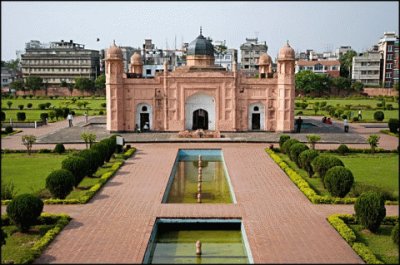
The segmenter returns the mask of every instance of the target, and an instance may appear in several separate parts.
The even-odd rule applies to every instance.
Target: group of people
[[[322,119],[322,122],[328,124],[332,124],[331,118],[329,116],[328,118],[324,116]]]

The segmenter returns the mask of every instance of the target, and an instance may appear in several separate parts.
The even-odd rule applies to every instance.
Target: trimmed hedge
[[[376,232],[378,229],[382,221],[386,215],[385,201],[380,193],[369,191],[371,192],[366,192],[360,195],[357,199],[354,206],[355,212],[356,217],[358,222],[363,226],[368,229],[372,232]]]
[[[377,121],[383,121],[384,119],[384,112],[380,111],[376,111],[374,114],[374,119]]]
[[[46,187],[54,197],[61,199],[63,199],[73,190],[75,179],[74,175],[69,171],[65,169],[60,169],[54,171],[50,173],[46,179]]]
[[[318,155],[319,157],[319,152],[316,150],[306,150],[302,152],[301,152],[298,158],[300,167],[307,171],[307,172],[310,178],[311,177],[314,173],[312,169],[311,163]]]
[[[292,139],[294,138],[290,139],[289,139],[284,142],[281,149],[281,152],[285,154],[288,154],[291,146],[296,143],[298,143],[300,142],[296,139]]]
[[[28,231],[30,227],[36,222],[41,213],[43,209],[43,203],[41,199],[31,194],[22,194],[17,196],[11,201],[6,210],[7,214],[10,218],[16,225],[20,231]]]
[[[88,170],[88,166],[85,159],[81,157],[77,156],[71,156],[69,157],[68,157],[62,161],[62,169],[65,169],[69,171],[73,174],[74,178],[74,186],[77,187],[78,185],[87,174]]]
[[[97,150],[87,149],[79,152],[75,155],[85,159],[88,166],[87,176],[92,176],[97,170],[98,167],[102,165],[102,158],[100,154]]]
[[[400,126],[399,119],[389,119],[388,124],[388,125],[390,132],[395,133],[399,133],[399,128]]]
[[[324,178],[327,171],[331,168],[335,166],[344,166],[343,162],[339,159],[336,157],[329,155],[322,154],[314,159],[311,164],[314,172],[320,177],[323,183],[324,183]]]
[[[65,153],[65,148],[63,144],[62,143],[58,143],[58,145],[57,143],[53,151],[56,153],[60,154]]]
[[[391,237],[394,243],[398,245],[399,245],[399,224],[398,221],[392,230],[391,233]]]
[[[283,145],[288,139],[289,141],[290,137],[289,135],[282,134],[279,139],[279,145],[281,150]]]
[[[329,169],[326,174],[324,181],[325,186],[332,196],[340,197],[342,198],[346,196],[351,189],[353,185],[354,181],[354,177],[351,171],[348,169],[344,167],[340,166],[336,166]]]
[[[350,151],[347,145],[343,144],[342,144],[337,148],[337,152],[342,155],[344,155],[350,152]]]
[[[26,113],[24,112],[17,112],[17,120],[20,121],[25,121],[26,119]]]
[[[292,145],[291,145],[289,149],[289,155],[290,159],[294,162],[299,166],[299,162],[298,157],[302,152],[309,149],[305,144],[301,143],[296,143]]]

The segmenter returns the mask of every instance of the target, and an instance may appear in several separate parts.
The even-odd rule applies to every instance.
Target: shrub
[[[16,190],[13,182],[12,181],[10,182],[4,183],[2,180],[1,185],[1,199],[4,200],[10,200],[14,198],[16,194]]]
[[[29,156],[31,153],[32,146],[36,141],[36,136],[32,135],[23,135],[21,138],[23,145],[25,145],[27,149],[28,153]]]
[[[313,160],[311,164],[314,172],[320,177],[323,183],[324,183],[324,178],[327,171],[331,168],[335,166],[344,166],[343,162],[339,159],[336,157],[329,155],[320,155]]]
[[[358,183],[356,182],[353,186],[351,191],[352,197],[358,197],[363,193],[370,191],[373,191],[379,193],[383,196],[384,200],[394,201],[398,200],[398,198],[390,189],[381,187],[379,186],[371,185],[362,183]]]
[[[344,198],[351,189],[352,187],[354,182],[354,178],[352,172],[348,169],[342,166],[334,166],[327,171],[324,180],[325,187],[326,187],[332,196]]]
[[[354,117],[353,116],[352,121],[355,122],[359,121],[358,117]]]
[[[101,157],[98,151],[90,149],[86,149],[79,152],[77,155],[85,159],[88,166],[88,170],[87,172],[88,176],[92,176],[96,171],[99,166],[99,162],[101,159]]]
[[[283,146],[282,144],[281,152],[285,154],[288,154],[291,146],[292,145],[296,143],[298,143],[300,142],[296,139],[291,138],[284,142]]]
[[[101,103],[101,107],[104,108],[106,108],[106,103]]]
[[[55,112],[55,116],[57,120],[62,117],[63,117],[64,113],[62,109],[60,108],[58,108],[54,110]]]
[[[308,106],[308,103],[304,102],[301,103],[301,107],[304,111]]]
[[[7,234],[3,231],[5,230],[1,229],[1,246],[6,244],[6,242]]]
[[[17,106],[19,107],[18,108],[21,110],[23,110],[24,106],[25,105],[21,104]]]
[[[311,149],[315,149],[315,145],[317,141],[318,142],[321,138],[319,135],[315,134],[308,134],[310,135],[306,135],[306,137],[310,145]]]
[[[399,224],[398,221],[392,230],[391,233],[391,237],[394,243],[397,243],[395,244],[399,245]]]
[[[25,112],[17,112],[17,120],[20,121],[25,121],[26,120],[26,116]]]
[[[71,115],[75,116],[75,111],[72,110],[70,111]]]
[[[342,155],[346,155],[344,154],[349,153],[350,150],[349,149],[347,146],[348,145],[342,144],[337,148],[338,153]]]
[[[46,108],[48,108],[52,105],[51,104],[50,102],[46,102],[45,104]]]
[[[1,122],[5,121],[6,117],[6,115],[4,111],[1,111],[0,118]]]
[[[379,142],[380,136],[373,134],[372,136],[371,134],[367,140],[370,145],[371,149],[371,153],[374,153],[375,152],[375,148],[377,147]]]
[[[27,108],[30,108],[28,109],[32,108],[33,104],[31,103],[27,103]]]
[[[376,104],[377,108],[382,108],[383,106],[383,104],[382,103],[378,103]]]
[[[386,106],[387,110],[393,110],[393,105],[391,104],[387,104]]]
[[[54,152],[60,154],[65,153],[65,148],[63,144],[62,143],[58,143],[58,145],[57,143],[54,149]]]
[[[46,108],[46,104],[42,103],[38,104],[39,109],[41,110],[45,110]]]
[[[314,150],[306,150],[302,152],[301,152],[298,158],[299,163],[300,167],[307,171],[307,172],[310,178],[311,177],[314,173],[312,169],[311,162],[319,155],[318,151]]]
[[[40,215],[43,209],[43,202],[37,197],[33,195],[29,194],[21,194],[14,199],[8,204],[7,209],[7,214],[10,219],[14,222],[20,231],[25,231],[29,230],[29,227],[35,223]]]
[[[9,134],[13,132],[13,130],[12,126],[6,126],[5,129],[5,133],[8,134]]]
[[[282,134],[281,136],[280,134],[279,143],[280,149],[282,149],[283,144],[288,140],[290,139],[290,136],[288,135]]]
[[[289,155],[290,159],[298,165],[299,165],[299,162],[298,157],[300,154],[302,152],[309,149],[305,144],[301,143],[296,143],[292,145],[291,146],[289,149]]]
[[[53,110],[49,112],[49,117],[52,121],[56,116],[56,112]]]
[[[378,229],[382,221],[386,215],[385,202],[381,194],[374,192],[367,192],[358,197],[354,206],[356,218],[361,225],[368,229],[372,232],[376,232]]]
[[[101,165],[102,165],[108,156],[108,147],[106,143],[104,142],[100,142],[95,144],[91,147],[91,150],[97,150],[99,153],[102,159],[102,161]]]
[[[88,170],[88,164],[87,166],[86,161],[87,160],[82,157],[76,156],[72,156],[67,158],[62,161],[62,169],[68,170],[69,171],[73,174],[74,178],[74,186],[77,187],[78,185],[87,174]]]
[[[400,125],[399,120],[400,119],[389,119],[388,124],[388,125],[390,132],[394,133],[398,133]]]
[[[93,143],[94,142],[95,142],[97,136],[96,135],[96,134],[88,132],[82,132],[80,136],[81,136],[81,139],[83,139],[86,145],[86,148],[91,147]]]
[[[114,135],[109,138],[101,141],[107,142],[106,143],[108,147],[108,155],[106,159],[106,162],[110,162],[109,161],[114,153],[115,153],[117,147],[116,142],[116,136]]]
[[[40,117],[43,122],[46,122],[47,118],[48,120],[49,114],[47,113],[42,113],[41,112]]]
[[[63,113],[63,117],[66,118],[67,118],[68,115],[70,111],[70,109],[65,107],[66,108],[62,108]]]
[[[340,117],[344,120],[345,119],[347,119],[347,115],[345,114],[344,114]]]
[[[101,109],[99,112],[99,115],[104,115],[104,113]]]
[[[374,119],[378,121],[380,121],[384,120],[384,112],[380,111],[376,111],[374,114]]]
[[[73,189],[75,181],[73,174],[69,171],[65,169],[60,169],[54,171],[50,173],[46,179],[46,187],[51,193],[55,198],[64,199]]]

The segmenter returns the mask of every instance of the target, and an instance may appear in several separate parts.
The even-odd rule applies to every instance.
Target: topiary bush
[[[6,115],[4,111],[1,111],[0,114],[0,118],[1,122],[5,121],[6,117]]]
[[[395,119],[391,118],[390,120],[389,118],[388,125],[390,132],[394,133],[398,133],[399,132],[400,122],[399,124],[399,119]]]
[[[327,171],[331,168],[335,166],[344,166],[343,162],[339,159],[336,157],[329,155],[324,155],[324,154],[315,158],[311,163],[313,171],[321,178],[323,185],[324,183],[324,178]]]
[[[382,111],[376,111],[374,114],[374,119],[378,121],[380,121],[384,120],[384,112]]]
[[[5,133],[8,134],[12,133],[13,131],[13,127],[11,126],[6,126],[5,129]]]
[[[292,139],[294,138],[290,139],[289,139],[284,142],[281,149],[281,152],[285,154],[288,154],[290,150],[291,145],[296,144],[294,143],[298,143],[300,142],[296,139]]]
[[[344,155],[350,152],[349,148],[346,146],[348,145],[342,144],[337,148],[338,153],[342,155]]]
[[[65,148],[63,144],[62,143],[58,143],[58,145],[57,143],[53,151],[56,153],[60,154],[65,153]]]
[[[91,147],[91,150],[97,150],[99,153],[102,159],[102,161],[101,165],[102,165],[108,156],[108,145],[104,142],[100,142],[95,144]]]
[[[87,176],[92,176],[97,170],[97,169],[100,165],[101,157],[98,151],[97,150],[87,149],[79,152],[77,155],[85,159],[88,166]]]
[[[76,188],[85,176],[86,176],[89,169],[85,159],[81,157],[77,156],[72,156],[67,158],[62,161],[62,169],[68,170],[69,171],[73,174],[74,178],[74,185]]]
[[[46,187],[51,193],[55,198],[64,199],[73,189],[75,181],[75,178],[71,172],[65,169],[60,169],[54,171],[50,173],[46,179]]]
[[[325,176],[324,178],[324,182],[325,186],[332,196],[339,197],[343,198],[344,197],[348,194],[352,187],[354,182],[354,177],[351,171],[348,169],[342,166],[334,166],[327,171]]]
[[[398,245],[399,245],[399,224],[398,221],[392,230],[391,233],[391,237],[394,243]]]
[[[312,168],[311,163],[318,155],[319,157],[319,152],[315,150],[305,150],[299,154],[298,159],[300,167],[307,171],[307,172],[310,178],[314,173],[314,172]]]
[[[49,118],[49,114],[47,112],[45,113],[41,113],[40,116],[41,120],[45,123],[47,122],[45,121]]]
[[[20,121],[25,121],[26,120],[26,116],[25,112],[17,112],[17,120]]]
[[[290,139],[290,136],[288,135],[282,134],[281,136],[280,134],[279,143],[280,149],[282,149],[283,144],[288,140]]]
[[[30,108],[28,109],[32,108],[33,104],[31,103],[27,103],[27,108]]]
[[[23,110],[24,106],[25,105],[21,104],[17,106],[19,107],[18,108],[21,110]]]
[[[302,152],[309,149],[305,144],[301,143],[296,143],[292,145],[291,146],[289,149],[289,155],[290,159],[294,162],[299,166],[299,162],[298,157],[300,154]]]
[[[31,226],[35,223],[42,212],[43,208],[43,204],[42,200],[35,196],[31,194],[21,194],[14,198],[8,205],[6,210],[8,216],[16,225],[19,230],[24,232],[29,230],[30,226]]]
[[[385,202],[383,198],[380,193],[374,192],[367,192],[358,197],[354,206],[356,218],[361,225],[368,229],[372,232],[376,232],[378,229],[382,221],[386,215]]]
[[[39,105],[38,103],[38,108],[41,110],[45,110],[46,108],[46,104],[42,103],[40,103]]]

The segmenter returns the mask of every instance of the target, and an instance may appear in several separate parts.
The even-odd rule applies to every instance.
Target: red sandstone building
[[[272,61],[270,56],[264,53],[259,60],[259,78],[247,78],[234,64],[231,72],[214,64],[214,49],[212,44],[201,34],[189,44],[187,56],[187,65],[177,68],[173,72],[168,72],[168,62],[164,62],[164,71],[156,75],[154,79],[143,79],[143,63],[140,55],[136,53],[131,57],[130,72],[124,73],[121,49],[114,44],[108,49],[106,59],[107,128],[110,132],[134,132],[136,127],[144,128],[146,123],[151,131],[179,131],[203,129],[213,131],[273,131],[286,132],[293,131],[294,123],[294,78],[295,56],[294,51],[288,44],[280,49],[277,65],[277,72],[272,72]]]

